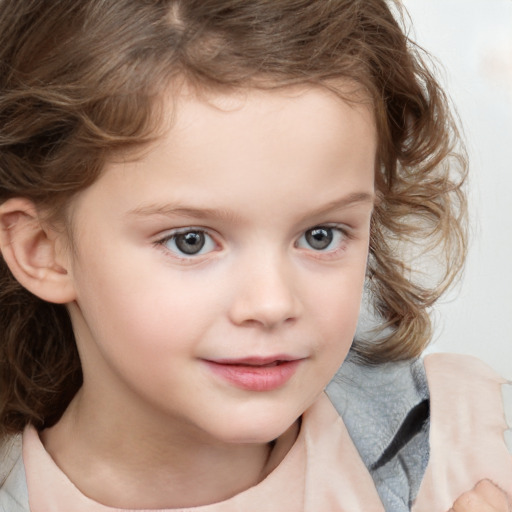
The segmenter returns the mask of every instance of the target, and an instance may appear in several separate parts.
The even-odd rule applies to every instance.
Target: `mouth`
[[[267,367],[271,367],[295,361],[302,359],[302,358],[295,357],[286,355],[275,355],[277,356],[261,357],[250,357],[238,359],[217,359],[210,361],[217,364],[236,366]]]
[[[245,390],[262,392],[275,390],[284,386],[293,376],[304,359],[278,355],[280,356],[262,357],[253,357],[238,359],[203,360],[205,364],[214,375],[229,384]]]

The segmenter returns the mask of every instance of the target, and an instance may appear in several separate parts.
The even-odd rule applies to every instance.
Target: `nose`
[[[253,258],[242,268],[237,272],[238,277],[234,296],[230,310],[230,317],[232,322],[238,325],[253,326],[260,326],[266,329],[271,329],[286,323],[292,323],[300,316],[302,309],[298,295],[291,265],[277,257],[264,256],[260,258]]]

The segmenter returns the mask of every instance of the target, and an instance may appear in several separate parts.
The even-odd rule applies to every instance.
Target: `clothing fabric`
[[[221,503],[199,507],[174,509],[181,512],[309,512],[345,510],[349,511],[384,512],[384,508],[380,500],[371,478],[339,416],[326,395],[322,394],[312,407],[303,414],[301,427],[297,440],[279,466],[259,484]],[[25,512],[108,512],[120,512],[117,508],[106,507],[86,497],[77,489],[54,463],[44,448],[35,429],[28,427],[23,434],[23,458],[25,465],[30,506],[18,510]],[[347,508],[339,509],[340,502]]]
[[[504,439],[510,435],[512,425],[509,414],[511,404],[508,400],[510,396],[511,383],[502,378],[476,358],[451,355],[435,354],[424,359],[431,397],[430,459],[412,512],[448,511],[456,498],[483,479],[489,479],[499,486],[512,497],[512,456]]]
[[[408,512],[416,497],[429,459],[429,392],[425,367],[421,359],[396,363],[389,363],[372,366],[363,366],[351,353],[329,385],[326,391],[336,409],[341,416],[355,444],[364,463],[371,475],[385,508],[394,512]]]
[[[467,491],[483,478],[490,478],[512,495],[512,456],[506,446],[512,438],[512,386],[479,361],[469,356],[435,355],[425,357],[424,366],[421,361],[364,367],[352,358],[346,361],[327,389],[303,416],[299,435],[294,445],[278,467],[259,484],[221,503],[190,509],[178,509],[182,512],[300,512],[316,512],[320,510],[356,512],[398,512],[409,510],[416,512],[445,512],[462,492]],[[58,468],[44,449],[35,430],[29,427],[22,436],[11,437],[0,451],[0,512],[116,512],[120,510],[103,506],[84,496]]]
[[[28,492],[26,484],[25,472],[22,457],[22,436],[19,434],[8,439],[0,448],[0,512],[29,512],[28,503]]]

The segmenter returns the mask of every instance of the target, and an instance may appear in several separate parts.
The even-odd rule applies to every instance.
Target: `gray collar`
[[[417,493],[428,462],[429,452],[429,390],[422,360],[416,360],[370,366],[359,363],[353,354],[349,356],[326,389],[327,394],[343,420],[351,437],[374,480],[376,487],[387,510],[395,512],[408,511]]]

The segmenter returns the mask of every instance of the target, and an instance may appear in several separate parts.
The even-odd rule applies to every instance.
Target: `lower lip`
[[[230,383],[242,389],[253,391],[271,391],[279,388],[285,385],[295,373],[301,360],[295,360],[282,362],[275,366],[261,366],[239,365],[217,363],[210,361],[205,361],[210,370],[214,373]]]

